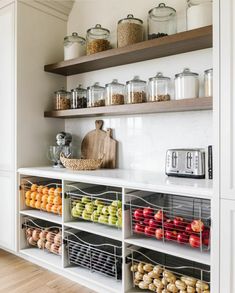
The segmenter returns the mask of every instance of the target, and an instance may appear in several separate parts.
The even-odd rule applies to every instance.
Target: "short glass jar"
[[[76,88],[71,90],[71,109],[87,108],[87,90],[82,88],[82,86],[80,85]]]
[[[99,82],[95,82],[93,86],[89,87],[88,88],[88,102],[87,106],[90,107],[98,107],[105,106],[105,88],[99,85]]]
[[[176,11],[174,8],[167,6],[163,3],[160,3],[158,6],[150,10],[148,14],[148,39],[153,39],[169,35],[175,34],[177,31]]]
[[[170,96],[170,85],[171,79],[168,77],[163,76],[163,74],[159,72],[156,76],[149,79],[148,90],[148,100],[149,102],[153,102],[158,101],[158,102],[165,101],[169,101],[171,97]]]
[[[209,69],[204,72],[204,81],[205,93],[205,97],[212,97],[213,95],[213,69]]]
[[[187,0],[187,30],[190,30],[198,28],[207,26],[212,25],[213,19],[213,1],[211,0]]]
[[[64,39],[64,60],[67,60],[77,58],[82,56],[85,55],[86,51],[86,40],[78,35],[76,32],[73,32],[71,36],[66,36]]]
[[[95,54],[96,53],[107,50],[111,48],[110,41],[110,32],[108,29],[104,28],[99,24],[96,24],[96,26],[91,28],[87,30],[87,55]]]
[[[123,47],[134,44],[140,42],[144,41],[144,33],[143,22],[141,19],[135,18],[132,14],[128,14],[126,18],[119,20],[117,30],[117,46],[119,47]]]
[[[119,80],[115,79],[113,81],[105,86],[106,92],[106,105],[121,105],[125,103],[125,85],[123,84],[118,83],[118,81]]]
[[[133,78],[134,79],[127,82],[126,81],[127,95],[127,103],[134,104],[139,103],[143,103],[147,101],[146,96],[146,92],[147,86],[146,81],[140,80],[139,76],[136,76]]]
[[[61,88],[61,89],[55,92],[54,95],[54,109],[57,110],[65,110],[70,109],[70,99],[71,93],[66,91],[64,88]]]
[[[185,68],[183,72],[175,75],[175,98],[176,100],[183,99],[198,98],[199,96],[199,74],[191,72],[189,68]]]

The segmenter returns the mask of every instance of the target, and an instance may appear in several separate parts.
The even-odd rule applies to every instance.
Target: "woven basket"
[[[66,158],[64,154],[62,153],[61,152],[60,159],[65,168],[73,170],[95,170],[100,168],[102,164],[103,160],[103,158],[101,159],[70,159]]]

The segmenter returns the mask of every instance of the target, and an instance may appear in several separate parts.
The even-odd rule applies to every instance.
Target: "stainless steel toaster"
[[[201,149],[169,149],[166,154],[166,174],[169,176],[179,177],[196,178],[201,179],[205,178],[205,150]]]

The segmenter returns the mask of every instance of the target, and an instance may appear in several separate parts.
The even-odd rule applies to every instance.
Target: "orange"
[[[48,195],[46,194],[42,196],[41,201],[47,203],[48,197]]]
[[[62,191],[62,188],[61,187],[57,187],[54,192],[54,195],[57,196],[61,195]]]
[[[53,204],[54,199],[54,195],[49,195],[48,198],[48,202],[49,204]]]
[[[42,185],[38,186],[37,191],[38,193],[42,193],[42,191],[44,187],[45,186]]]
[[[50,194],[48,195],[53,195],[54,197],[54,193],[55,189],[54,187],[51,187],[48,192]]]
[[[30,199],[26,199],[25,201],[25,205],[29,207],[30,206],[30,202],[31,200]]]
[[[42,190],[42,193],[45,194],[43,195],[48,194],[48,187],[44,187]]]
[[[57,205],[61,205],[62,203],[62,198],[60,196],[56,196],[53,201],[54,204]]]
[[[31,193],[31,199],[35,201],[36,200],[37,192],[35,191]]]
[[[30,202],[30,207],[35,208],[35,200],[31,199]]]
[[[48,203],[46,206],[46,210],[47,212],[51,212],[52,206],[52,204]]]
[[[41,209],[41,201],[36,201],[35,206],[35,208],[40,209]]]
[[[25,194],[25,198],[27,199],[31,199],[31,191],[27,191]]]
[[[51,212],[56,213],[57,215],[58,211],[58,205],[53,205],[51,209]]]
[[[41,202],[42,198],[42,194],[41,193],[37,193],[36,198],[36,200]]]
[[[62,215],[62,205],[59,205],[58,208],[58,214]]]
[[[41,209],[45,211],[46,211],[47,202],[42,202],[41,205]]]
[[[32,184],[31,189],[31,191],[37,191],[38,185],[36,184]]]

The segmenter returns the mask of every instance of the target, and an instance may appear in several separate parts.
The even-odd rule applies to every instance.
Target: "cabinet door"
[[[220,292],[229,293],[235,293],[235,251],[234,247],[235,241],[235,202],[230,200],[221,200],[221,226],[220,255]]]
[[[15,251],[16,249],[16,239],[15,235],[16,219],[16,199],[15,195],[16,193],[14,173],[12,172],[8,172],[6,173],[0,172],[0,189],[1,193],[0,214],[0,247]]]
[[[15,91],[15,53],[15,49],[14,7],[14,3],[0,9],[0,77],[0,131],[1,135],[0,152],[1,156],[0,165],[0,170],[9,171],[9,170],[13,171],[14,165],[15,154],[14,147],[14,131],[15,107],[14,103]]]

